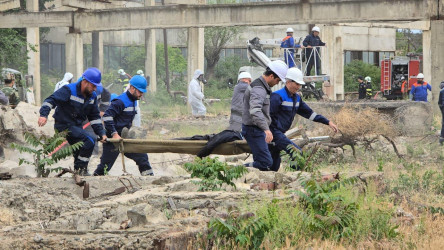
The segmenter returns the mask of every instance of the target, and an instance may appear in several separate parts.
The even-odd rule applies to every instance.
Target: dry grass
[[[0,229],[2,225],[3,226],[7,226],[12,224],[13,222],[13,212],[5,208],[0,208]]]

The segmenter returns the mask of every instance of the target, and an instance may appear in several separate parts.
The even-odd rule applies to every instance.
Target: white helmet
[[[297,68],[295,68],[293,67],[288,70],[285,78],[289,80],[295,81],[297,83],[303,85],[305,85],[305,82],[303,80],[303,75],[301,71]]]
[[[139,75],[143,75],[143,71],[142,70],[138,70],[137,73]]]
[[[420,72],[417,76],[417,79],[424,79],[424,75],[421,73]]]
[[[119,69],[118,72],[120,75],[124,75],[125,73],[123,69]]]
[[[312,28],[312,32],[317,31],[315,32],[320,32],[320,28],[317,26],[315,26]]]
[[[272,61],[268,66],[268,68],[272,70],[276,75],[278,75],[282,82],[285,82],[285,77],[287,73],[288,69],[288,66],[283,61],[279,60],[274,60],[276,61]]]
[[[293,33],[294,32],[293,28],[289,27],[289,29],[288,27],[286,31],[287,33],[292,32]]]
[[[238,76],[238,80],[237,78],[238,82],[240,79],[247,78],[251,79],[252,78],[250,73],[248,72],[241,72]]]
[[[364,81],[371,82],[371,77],[368,76],[364,78],[366,80]]]

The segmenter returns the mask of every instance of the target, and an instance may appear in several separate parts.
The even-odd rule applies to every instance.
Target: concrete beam
[[[20,8],[20,0],[3,0],[5,1],[0,1],[0,11],[4,11],[17,8]]]
[[[74,12],[68,11],[54,11],[52,12],[31,12],[9,13],[4,13],[0,14],[0,28],[15,28],[38,27],[69,27],[73,26],[73,20]]]
[[[62,0],[62,5],[74,8],[87,9],[107,9],[113,6],[110,2],[93,1],[89,0]],[[122,6],[117,6],[120,7]]]
[[[389,28],[402,29],[423,30],[429,30],[430,28],[430,19],[425,21],[403,22],[393,22],[387,23],[381,22],[363,23],[359,22],[355,23],[341,23],[337,25],[341,26],[364,27],[373,28]]]
[[[436,15],[436,11],[429,3],[433,0],[409,0],[399,1],[373,0],[335,1],[305,0],[292,2],[272,2],[241,4],[213,5],[188,5],[156,6],[120,9],[116,10],[94,10],[82,12],[56,12],[1,14],[0,19],[0,28],[45,27],[74,26],[76,32],[85,32],[100,31],[169,28],[206,27],[215,26],[256,26],[286,24],[297,24],[316,23],[331,24],[353,22],[392,22],[430,20],[431,17]],[[71,19],[74,14],[74,23]]]

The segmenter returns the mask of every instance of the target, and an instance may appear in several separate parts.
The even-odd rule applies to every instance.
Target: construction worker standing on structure
[[[422,81],[424,80],[424,75],[421,73],[420,72],[417,76],[417,82],[412,85],[411,92],[411,99],[414,101],[422,101],[427,102],[427,94],[428,96],[427,90],[433,91],[432,90],[431,85],[426,82]]]
[[[139,75],[135,75],[129,82],[129,90],[112,100],[109,108],[105,112],[103,119],[106,129],[107,136],[116,139],[120,139],[123,128],[131,128],[136,112],[137,100],[139,100],[146,91],[147,83],[146,79]],[[98,166],[94,173],[97,176],[105,174],[105,168],[110,171],[119,154],[112,143],[105,143],[103,146],[103,153]],[[125,156],[135,161],[139,168],[139,170],[142,176],[149,175],[153,175],[153,171],[150,164],[146,153],[125,153]]]
[[[242,119],[243,123],[242,128],[242,134],[246,140],[252,152],[254,162],[246,165],[247,166],[257,168],[262,171],[268,171],[272,167],[273,161],[267,144],[273,140],[272,132],[270,130],[271,119],[270,112],[270,101],[271,87],[275,86],[281,81],[285,82],[285,77],[289,67],[282,61],[278,60],[270,63],[262,76],[252,82],[245,92],[244,97],[244,103],[242,115]]]
[[[306,72],[305,72],[307,76],[311,75],[311,70],[314,65],[315,67],[315,75],[320,75],[321,73],[320,69],[321,71],[320,53],[319,48],[314,47],[317,46],[324,46],[327,44],[323,42],[322,42],[319,36],[320,31],[319,27],[316,26],[312,28],[312,33],[306,36],[306,37],[303,42],[303,46],[306,47],[305,55],[306,59],[305,61],[307,62]]]
[[[294,52],[295,52],[294,48],[300,48],[300,45],[298,44],[295,45],[294,39],[293,36],[294,31],[292,28],[288,28],[286,32],[287,34],[287,36],[282,40],[281,44],[281,48],[284,48],[284,55],[285,63],[289,66],[287,67],[291,68],[295,66],[294,56]]]
[[[331,127],[335,134],[338,130],[336,125],[323,116],[316,113],[307,105],[297,93],[305,83],[303,80],[303,74],[298,68],[292,68],[288,70],[286,77],[286,83],[285,87],[272,93],[270,99],[270,113],[272,121],[270,127],[271,133],[272,131],[274,145],[270,146],[270,150],[273,161],[272,167],[269,170],[275,171],[279,171],[281,160],[281,151],[284,151],[291,155],[288,146],[291,145],[300,150],[300,148],[288,138],[286,137],[285,133],[290,129],[296,114],[312,121],[322,123]],[[296,168],[299,166],[290,166]],[[297,162],[294,159],[293,162]]]
[[[1,90],[9,100],[9,104],[11,108],[15,108],[16,106],[20,101],[18,90],[15,87],[15,76],[13,73],[7,72],[4,79],[5,85]]]
[[[79,151],[74,152],[74,169],[81,175],[88,175],[87,167],[95,144],[94,140],[86,131],[82,129],[82,124],[87,118],[90,122],[96,135],[100,136],[102,143],[107,139],[100,115],[97,102],[96,88],[101,85],[101,72],[96,68],[89,68],[83,73],[81,78],[76,82],[64,86],[45,99],[40,110],[40,116],[38,120],[38,126],[44,126],[47,122],[47,118],[51,110],[57,108],[53,116],[55,120],[54,127],[56,131],[68,131],[67,139],[68,143],[72,145],[82,140],[83,144]]]

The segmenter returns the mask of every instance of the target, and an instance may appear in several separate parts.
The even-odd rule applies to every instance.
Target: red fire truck
[[[420,60],[416,58],[410,57],[396,57],[393,59],[387,59],[381,60],[381,94],[389,100],[402,99],[402,94],[401,90],[403,81],[402,76],[408,82],[408,86],[406,91],[410,91],[411,87],[416,81],[416,77],[420,70]]]

